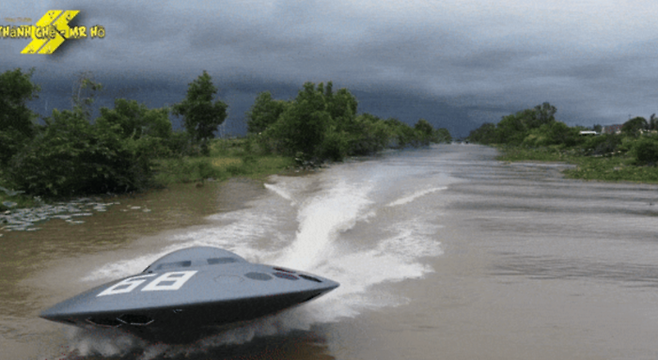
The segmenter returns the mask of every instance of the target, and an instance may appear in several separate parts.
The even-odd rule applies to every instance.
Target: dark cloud
[[[649,6],[626,4],[622,13],[613,0],[601,0],[595,15],[583,4],[561,1],[530,6],[522,0],[506,0],[495,4],[485,1],[404,2],[292,1],[193,1],[186,4],[174,1],[148,2],[121,1],[111,2],[74,0],[61,2],[31,1],[1,5],[0,16],[30,17],[35,21],[51,8],[82,10],[71,25],[104,25],[108,33],[104,39],[69,40],[52,56],[20,55],[27,40],[0,40],[0,70],[36,67],[35,80],[43,82],[43,91],[36,108],[67,104],[72,81],[79,72],[91,71],[106,88],[97,103],[110,107],[115,97],[133,98],[155,107],[180,101],[189,83],[205,69],[212,76],[221,97],[231,105],[226,127],[238,132],[244,129],[244,114],[258,92],[269,90],[278,98],[293,98],[304,81],[322,82],[333,81],[336,86],[349,88],[360,101],[360,110],[413,123],[421,118],[462,135],[484,122],[496,122],[504,115],[548,101],[558,108],[558,118],[570,124],[619,123],[626,120],[629,114],[647,116],[656,111],[654,103],[657,94],[655,56],[658,44],[649,26],[656,14]]]
[[[461,57],[450,61],[450,65],[471,70],[495,71],[512,67],[517,63],[527,59],[532,56],[532,53],[528,51],[521,51],[517,49],[490,49],[485,51],[474,53],[466,57]]]

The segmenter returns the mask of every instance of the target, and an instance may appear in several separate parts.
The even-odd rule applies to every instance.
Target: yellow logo
[[[103,26],[97,25],[90,28],[83,26],[70,27],[68,24],[79,12],[78,10],[49,10],[42,18],[38,20],[35,26],[26,25],[16,26],[0,26],[0,38],[30,38],[33,40],[20,52],[23,54],[52,54],[65,40],[85,38],[89,37],[94,38],[105,38],[105,30]]]

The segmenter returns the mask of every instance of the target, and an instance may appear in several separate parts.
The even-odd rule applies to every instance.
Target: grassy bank
[[[579,155],[574,149],[564,150],[557,147],[529,148],[496,146],[501,152],[498,160],[514,162],[519,161],[562,162],[576,165],[576,169],[568,169],[564,171],[565,176],[572,179],[593,180],[617,182],[622,181],[649,183],[658,183],[658,166],[637,166],[633,158],[627,155],[603,156],[596,157]]]
[[[158,171],[155,176],[154,180],[157,187],[165,187],[173,183],[178,183],[201,182],[208,179],[223,181],[233,177],[240,176],[261,180],[269,175],[279,173],[284,171],[292,165],[292,161],[288,158],[277,156],[260,156],[246,159],[238,157],[228,156],[209,156],[207,157],[201,157],[173,159],[162,159],[158,160]]]
[[[26,196],[19,192],[12,190],[10,185],[3,181],[2,175],[2,171],[0,169],[0,211],[5,211],[11,208],[18,208],[33,207],[38,205],[42,202],[40,198],[30,196]]]
[[[174,158],[172,159],[161,159],[157,160],[156,174],[154,180],[156,187],[164,187],[173,183],[201,182],[210,178],[221,181],[238,176],[248,177],[253,179],[262,180],[269,175],[280,173],[294,166],[292,158],[276,155],[260,155],[258,149],[254,149],[245,139],[215,139],[210,146],[210,152],[208,156]]]
[[[202,156],[159,159],[155,160],[155,175],[153,181],[153,188],[163,188],[175,183],[203,182],[208,179],[219,181],[224,181],[233,177],[246,177],[262,181],[269,175],[286,172],[294,168],[295,164],[293,158],[276,155],[262,155],[258,148],[254,148],[243,139],[214,139],[210,145],[210,155]],[[1,169],[0,172],[0,211],[19,208],[32,207],[41,204],[41,199],[29,196],[12,191],[10,186],[3,182]]]

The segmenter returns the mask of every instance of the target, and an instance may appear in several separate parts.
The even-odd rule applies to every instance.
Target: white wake
[[[406,195],[392,202],[382,200],[382,193],[399,192],[399,189],[388,189],[385,176],[378,181],[363,179],[350,173],[333,173],[328,169],[329,174],[318,174],[321,183],[310,192],[308,184],[318,178],[293,178],[277,177],[275,183],[266,185],[271,195],[252,204],[246,209],[210,216],[210,226],[195,229],[168,239],[169,243],[158,251],[102,266],[82,280],[109,280],[140,272],[149,264],[169,252],[191,246],[217,246],[234,252],[252,262],[262,262],[312,272],[339,282],[340,287],[326,295],[302,306],[265,319],[257,320],[242,327],[222,333],[198,343],[193,347],[144,344],[136,339],[129,340],[119,337],[119,344],[109,344],[96,334],[86,335],[79,332],[72,337],[80,342],[76,347],[83,353],[119,354],[127,348],[140,347],[144,349],[143,359],[194,352],[225,344],[245,343],[257,336],[281,334],[298,329],[306,330],[316,323],[330,323],[384,307],[405,304],[409,299],[387,291],[384,285],[388,283],[420,278],[434,270],[422,258],[442,255],[438,236],[441,226],[435,223],[436,215],[402,214],[392,222],[377,215],[393,207],[410,203],[423,196],[437,196],[444,186],[427,186],[423,189],[409,189]],[[382,234],[381,238],[370,240],[357,246],[347,241],[345,235],[357,227],[363,227],[368,234]]]

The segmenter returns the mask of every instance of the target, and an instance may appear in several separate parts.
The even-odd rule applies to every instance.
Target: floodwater
[[[494,149],[472,145],[440,145],[428,149],[387,153],[379,157],[335,165],[314,174],[293,177],[273,176],[264,186],[244,179],[197,188],[192,184],[138,196],[103,200],[114,204],[76,224],[58,219],[39,224],[38,232],[3,232],[0,268],[0,359],[459,359],[658,359],[658,186],[585,182],[562,179],[559,171],[564,165],[508,164],[496,161]],[[38,311],[101,283],[142,271],[148,264],[168,252],[193,245],[210,245],[226,248],[250,260],[300,269],[336,280],[341,287],[303,306],[188,345],[151,344],[120,334],[92,333],[38,319]]]

